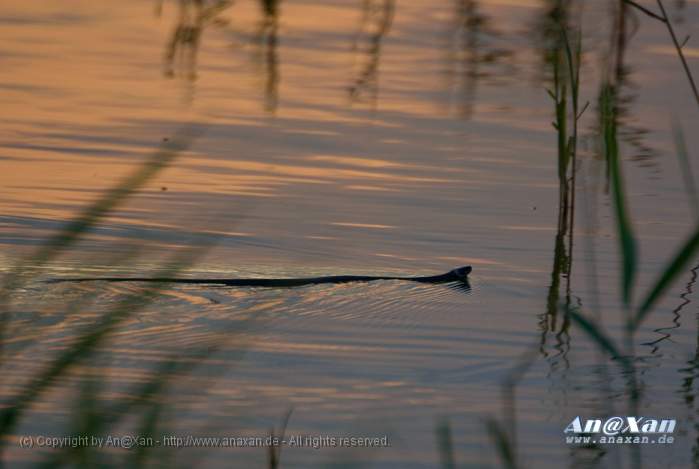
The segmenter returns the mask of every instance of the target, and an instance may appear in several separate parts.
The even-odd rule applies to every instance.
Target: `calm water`
[[[191,2],[3,1],[0,12],[0,261],[5,272],[143,162],[162,143],[193,127],[204,131],[191,146],[13,295],[0,392],[8,403],[51,358],[123,300],[142,291],[139,284],[44,284],[43,279],[65,276],[152,275],[181,251],[199,247],[181,275],[196,277],[288,277],[330,275],[431,275],[472,264],[472,291],[395,281],[282,289],[171,286],[146,306],[128,305],[129,314],[94,354],[37,399],[9,438],[3,459],[24,466],[51,456],[49,449],[20,449],[20,435],[75,435],[75,410],[87,406],[80,382],[98,382],[99,406],[131,398],[164,362],[181,364],[157,398],[164,404],[155,435],[264,437],[292,409],[287,435],[388,437],[391,447],[374,449],[282,448],[282,467],[322,467],[354,463],[374,467],[436,467],[440,459],[435,428],[449,419],[456,462],[469,467],[497,467],[501,461],[484,423],[488,417],[503,418],[502,384],[523,355],[534,359],[515,390],[518,456],[524,467],[618,467],[633,464],[628,447],[578,448],[565,444],[563,430],[574,416],[627,415],[625,377],[555,306],[566,301],[601,319],[612,337],[622,338],[618,250],[603,160],[598,151],[596,100],[613,18],[608,1],[587,2],[582,14],[584,59],[581,101],[591,103],[580,124],[573,239],[566,237],[565,254],[557,249],[559,187],[554,109],[541,35],[553,1],[521,0],[371,2],[364,12],[360,1],[286,1],[265,11],[257,1],[204,2],[205,12]],[[673,143],[672,118],[682,123],[691,157],[696,155],[698,111],[664,26],[638,13],[628,21],[632,36],[625,51],[624,111],[620,137],[631,214],[640,243],[639,294],[645,291],[695,223]],[[686,271],[635,336],[641,415],[678,419],[675,445],[640,447],[640,459],[646,466],[691,467],[699,454],[699,417],[694,400],[699,347],[693,271]],[[267,448],[159,449],[156,460],[179,465],[266,467]],[[699,2],[667,2],[682,35],[698,36]],[[104,434],[137,433],[143,412],[131,409]],[[684,48],[691,67],[699,71],[699,49],[692,38]],[[128,457],[133,451],[110,449],[104,457]],[[571,265],[570,275],[555,270],[560,260]]]

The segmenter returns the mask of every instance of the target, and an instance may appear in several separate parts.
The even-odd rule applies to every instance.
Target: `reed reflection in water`
[[[367,99],[372,109],[376,109],[379,93],[379,69],[383,42],[390,31],[393,20],[396,0],[362,0],[362,14],[352,47],[353,58],[356,70],[353,74],[352,82],[348,89],[350,100],[354,102],[359,102]]]
[[[277,52],[278,43],[279,13],[281,0],[260,0],[260,4],[263,12],[263,17],[258,29],[256,41],[259,45],[258,61],[262,63],[264,79],[264,97],[265,109],[269,112],[273,113],[277,110],[279,95],[278,97],[279,76]]]
[[[453,15],[448,33],[447,60],[447,88],[453,97],[449,103],[455,103],[461,117],[468,119],[472,116],[479,81],[485,78],[496,77],[501,74],[513,73],[512,66],[505,67],[512,55],[512,51],[496,44],[501,34],[495,30],[492,19],[481,11],[481,6],[479,0],[455,0],[453,4]]]
[[[227,12],[235,14],[234,2],[230,0],[217,0],[213,2],[207,2],[203,0],[179,0],[177,4],[178,8],[174,27],[165,48],[164,61],[164,74],[168,77],[181,77],[187,84],[187,102],[191,104],[193,98],[194,84],[197,77],[197,56],[202,46],[201,39],[206,29],[215,29],[236,37],[241,35],[231,27],[230,19],[221,15]],[[273,114],[277,109],[279,74],[277,56],[280,0],[259,0],[262,17],[254,35],[250,40],[254,45],[253,61],[259,69],[264,83],[264,109]],[[163,8],[163,0],[157,0],[155,10],[157,16],[161,16]]]

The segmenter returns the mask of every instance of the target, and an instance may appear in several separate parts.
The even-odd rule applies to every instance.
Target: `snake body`
[[[54,279],[50,280],[51,283],[66,282],[91,282],[95,281],[116,282],[152,282],[186,284],[206,284],[232,286],[270,287],[294,287],[318,284],[332,284],[354,282],[365,282],[381,280],[400,280],[433,284],[460,282],[468,287],[468,275],[473,269],[469,266],[463,266],[443,274],[431,276],[362,276],[348,275],[295,278],[239,278],[235,279],[219,278],[205,278],[201,279],[189,278],[105,277],[74,278]]]

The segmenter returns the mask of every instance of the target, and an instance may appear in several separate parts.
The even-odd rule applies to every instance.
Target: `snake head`
[[[467,281],[468,277],[472,270],[472,266],[463,266],[452,270],[451,273],[460,280],[465,281]]]

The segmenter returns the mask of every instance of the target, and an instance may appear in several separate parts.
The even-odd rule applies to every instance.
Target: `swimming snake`
[[[71,282],[91,282],[95,281],[114,282],[153,282],[187,284],[206,284],[232,286],[272,287],[294,287],[318,284],[329,284],[355,282],[365,282],[381,280],[402,280],[423,283],[436,284],[456,282],[461,282],[462,286],[468,288],[468,275],[473,269],[469,266],[462,266],[443,274],[431,276],[371,276],[347,275],[294,278],[187,278],[131,277],[95,277],[50,279],[48,283]]]

